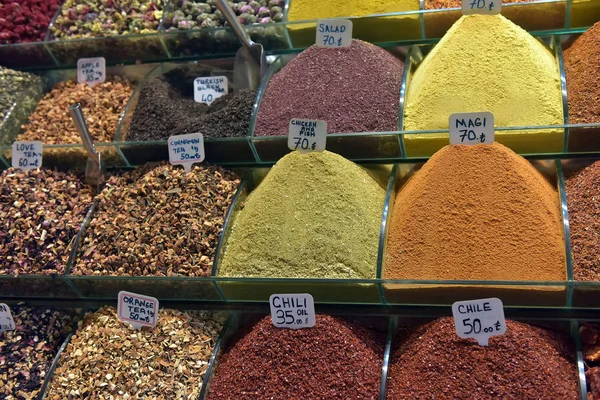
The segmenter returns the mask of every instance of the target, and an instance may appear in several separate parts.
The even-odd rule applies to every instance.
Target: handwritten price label
[[[456,302],[452,305],[452,309],[456,332],[459,337],[464,338],[475,338],[481,346],[487,346],[490,336],[503,335],[506,331],[506,325],[502,301],[497,298],[489,298],[487,299],[482,299]]]
[[[462,12],[464,15],[479,14],[500,14],[502,7],[502,0],[462,0]]]
[[[314,326],[316,322],[313,297],[309,294],[272,294],[269,301],[272,320],[273,325],[279,328],[299,329],[304,328],[310,328]]]
[[[106,63],[104,57],[98,57],[94,58],[86,58],[78,59],[77,65],[78,75],[78,83],[85,83],[92,87],[97,84],[105,81],[106,77]]]
[[[40,141],[15,141],[12,146],[12,167],[24,170],[36,169],[42,167],[43,149],[43,143]]]
[[[155,327],[158,320],[158,315],[159,303],[156,298],[133,293],[125,291],[120,291],[118,295],[118,304],[117,311],[118,319],[123,322],[129,322],[137,329],[141,328],[142,326]]]
[[[228,93],[228,80],[226,76],[216,76],[214,77],[199,77],[194,80],[194,100],[197,102],[209,105],[217,98],[222,96]]]
[[[349,47],[352,42],[352,27],[353,29],[352,21],[348,20],[327,19],[317,21],[316,35],[316,39],[315,43],[317,47],[328,48],[332,48]]]
[[[494,117],[492,113],[488,112],[478,112],[476,113],[455,113],[450,116],[449,121],[450,144],[453,145],[461,144],[466,145],[487,144],[491,144],[495,141],[494,130]]]
[[[9,307],[5,303],[0,303],[0,332],[5,331],[11,331],[15,330],[16,326]]]
[[[307,153],[315,151],[320,152],[324,151],[326,146],[327,126],[326,121],[318,120],[292,119],[289,124],[288,143],[289,150],[297,150],[303,153]]]
[[[177,135],[169,137],[168,141],[169,159],[171,164],[176,165],[183,165],[185,172],[190,172],[193,164],[202,162],[205,158],[203,135],[199,133],[190,133],[192,134],[181,135]]]

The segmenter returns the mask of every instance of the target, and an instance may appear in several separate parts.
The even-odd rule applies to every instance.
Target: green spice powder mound
[[[333,278],[367,279],[376,277],[377,251],[385,191],[363,168],[334,153],[325,151],[321,153],[302,154],[296,151],[283,157],[271,170],[260,185],[249,195],[243,208],[234,219],[232,229],[219,270],[219,276],[260,277]]]

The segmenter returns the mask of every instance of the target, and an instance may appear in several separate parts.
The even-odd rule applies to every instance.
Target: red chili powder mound
[[[563,239],[562,219],[557,192],[529,162],[501,144],[495,143],[491,145],[461,146],[447,146],[434,154],[397,194],[389,228],[384,278],[389,279],[558,281],[566,279],[565,250]]]
[[[568,102],[569,122],[577,124],[580,123],[595,123],[600,121],[600,70],[598,67],[600,64],[600,22],[598,22],[579,37],[564,53],[564,62],[568,96]]]
[[[488,399],[563,399],[575,400],[579,398],[578,379],[574,347],[568,337],[559,333],[517,322],[506,320],[507,330],[504,335],[491,337],[487,347],[479,346],[474,339],[461,339],[456,334],[452,318],[443,318],[401,333],[392,355],[389,370],[387,390],[387,399],[467,399],[471,400]]]
[[[304,400],[323,399],[378,399],[380,387],[384,337],[360,325],[325,315],[318,315],[315,328],[294,330],[277,328],[272,325],[270,317],[266,317],[259,322],[242,338],[223,354],[210,387],[208,396],[208,400],[249,400],[264,399],[277,400],[300,399]]]
[[[600,281],[600,160],[583,169],[577,170],[565,170],[565,182],[569,215],[571,244],[573,257],[573,271],[575,280],[588,281]]]
[[[353,40],[350,47],[337,49],[321,48],[314,45],[302,52],[271,78],[260,106],[255,129],[255,136],[275,136],[288,134],[289,122],[291,118],[303,118],[327,121],[327,132],[335,133],[398,131],[399,99],[403,73],[403,62],[378,46],[358,40]]]

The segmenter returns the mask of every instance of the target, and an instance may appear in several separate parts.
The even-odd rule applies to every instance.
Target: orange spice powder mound
[[[384,269],[384,279],[471,280],[497,280],[554,281],[566,279],[565,251],[558,193],[540,173],[526,160],[501,144],[495,143],[491,145],[461,146],[447,146],[435,153],[427,163],[409,179],[397,195],[391,216]]]

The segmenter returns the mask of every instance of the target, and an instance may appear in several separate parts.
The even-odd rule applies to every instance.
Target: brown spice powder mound
[[[595,123],[600,121],[600,70],[597,65],[600,65],[600,22],[598,22],[579,37],[564,53],[564,62],[568,95],[568,102],[569,122],[577,124],[580,123]]]
[[[393,352],[389,370],[387,399],[547,399],[579,399],[578,378],[575,357],[575,350],[569,338],[561,334],[526,324],[507,320],[507,330],[505,335],[491,337],[487,347],[479,346],[474,339],[461,339],[456,335],[452,318],[442,318],[402,334],[399,344]]]
[[[389,279],[558,281],[566,279],[565,253],[558,194],[539,172],[527,161],[503,145],[496,143],[490,145],[462,146],[447,146],[436,153],[404,186],[397,195],[390,223],[384,278]]]
[[[586,281],[600,281],[600,160],[581,170],[565,170],[565,182],[569,215],[571,244],[573,256],[573,271],[575,280]]]

